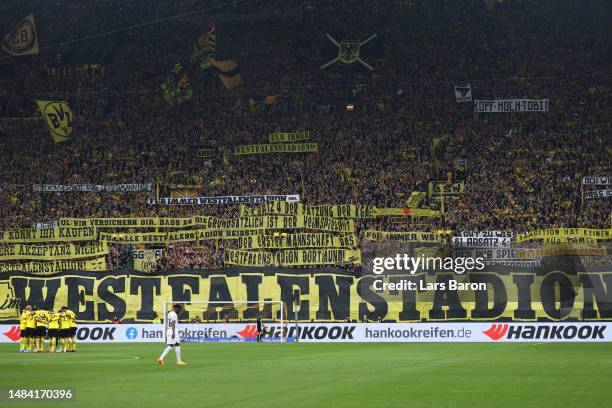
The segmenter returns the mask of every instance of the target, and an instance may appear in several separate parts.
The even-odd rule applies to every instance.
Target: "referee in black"
[[[265,327],[261,319],[261,315],[259,314],[258,313],[256,322],[257,330],[257,342],[261,342],[262,339],[265,333]]]

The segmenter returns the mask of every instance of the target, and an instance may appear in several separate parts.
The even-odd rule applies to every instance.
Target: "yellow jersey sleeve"
[[[76,323],[76,317],[75,313],[71,310],[67,310],[66,313],[69,319],[69,324],[71,328],[77,326]]]
[[[21,316],[20,317],[20,330],[24,330],[27,326],[28,312],[22,312]]]

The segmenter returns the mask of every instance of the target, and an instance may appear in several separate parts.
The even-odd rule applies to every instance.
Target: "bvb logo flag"
[[[407,207],[412,208],[418,208],[428,193],[424,192],[418,192],[412,191],[406,203]]]
[[[363,59],[361,53],[364,46],[372,40],[376,38],[377,34],[374,34],[362,41],[354,40],[344,40],[338,41],[329,34],[326,34],[327,39],[334,45],[337,47],[337,56],[319,67],[323,70],[337,63],[347,66],[359,64],[371,71],[375,70],[367,61]]]
[[[71,137],[72,131],[72,126],[73,114],[67,102],[63,101],[43,101],[37,100],[37,105],[45,120],[54,142],[59,143],[67,140]]]
[[[30,14],[10,32],[6,35],[4,37],[2,44],[3,50],[12,55],[20,55],[39,54],[39,49],[38,40],[36,31],[34,18],[33,14]]]
[[[463,85],[456,85],[454,88],[456,100],[458,103],[467,102],[471,102],[472,100],[472,92],[470,84],[467,84]]]

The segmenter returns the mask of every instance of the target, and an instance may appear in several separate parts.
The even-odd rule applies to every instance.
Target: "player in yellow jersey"
[[[62,342],[60,345],[60,352],[66,352],[70,341],[70,325],[69,318],[66,313],[64,307],[60,311],[59,328],[60,326],[59,335]]]
[[[70,319],[69,321],[70,323],[70,331],[72,352],[76,352],[76,341],[77,327],[76,316],[75,314],[72,310],[68,309],[66,311]]]
[[[35,317],[35,312],[33,307],[28,312],[26,318],[26,339],[27,337],[26,350],[28,352],[32,352],[33,350],[35,339],[36,322]]]
[[[54,353],[59,346],[59,338],[60,316],[60,311],[56,312],[50,311],[48,317],[48,324],[49,346],[49,351]]]
[[[75,313],[71,310],[64,306],[62,308],[68,318],[69,324],[69,346],[67,350],[69,352],[76,352],[76,333],[77,329]]]
[[[21,338],[20,343],[20,352],[25,352],[28,346],[29,338],[27,330],[27,324],[28,316],[31,311],[32,307],[31,305],[27,305],[21,314],[20,319],[20,334]]]
[[[47,330],[48,314],[47,310],[41,309],[35,310],[35,315],[36,325],[35,334],[36,352],[44,352],[44,344]]]

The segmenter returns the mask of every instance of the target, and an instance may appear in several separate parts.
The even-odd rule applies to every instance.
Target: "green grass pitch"
[[[382,344],[357,344],[191,343],[182,345],[184,360],[190,364],[184,367],[176,367],[174,351],[167,357],[165,366],[158,366],[155,361],[163,348],[162,344],[79,344],[77,353],[17,353],[17,345],[0,345],[0,389],[21,388],[73,388],[76,400],[68,402],[0,402],[0,406],[21,407],[192,407],[352,407],[471,407],[609,407],[612,400],[612,346],[603,343],[559,344],[544,343]]]

